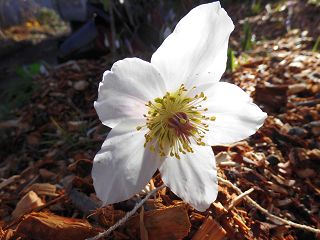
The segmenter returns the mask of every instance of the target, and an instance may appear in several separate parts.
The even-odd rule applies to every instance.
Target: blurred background
[[[212,1],[200,0],[32,0],[0,0],[0,181],[0,219],[11,220],[13,211],[28,187],[34,183],[50,183],[63,190],[68,189],[68,202],[49,210],[62,216],[82,218],[97,207],[97,202],[87,197],[94,193],[90,173],[92,160],[110,129],[101,125],[92,104],[96,100],[98,84],[104,71],[110,68],[115,61],[126,57],[135,56],[149,61],[152,54],[173,30],[177,22],[195,6]],[[244,189],[254,186],[258,189],[253,197],[267,208],[291,220],[319,227],[319,190],[320,124],[320,0],[314,0],[237,0],[222,0],[221,5],[225,8],[235,25],[229,44],[227,70],[222,80],[235,83],[250,94],[269,116],[263,128],[251,138],[237,146],[212,148],[217,155],[223,151],[229,159],[245,167],[240,169],[236,167],[223,168],[220,173],[226,178],[239,182]],[[269,222],[263,215],[255,212],[245,216],[246,212],[234,210],[246,220],[250,231],[238,222],[218,221],[227,231],[228,237],[232,239],[271,239],[270,234],[278,239],[316,239],[314,234],[298,230],[293,231]],[[231,195],[220,189],[218,201],[225,205]],[[193,227],[187,239],[193,235],[203,219],[193,218]],[[12,176],[19,176],[6,185],[1,183]],[[57,195],[46,195],[43,199],[51,200]],[[128,205],[120,205],[119,209],[128,210]],[[239,231],[231,230],[243,227]],[[244,206],[247,210],[252,208]]]
[[[127,56],[139,56],[147,60],[165,38],[169,35],[180,18],[195,6],[211,1],[201,0],[168,1],[118,0],[72,0],[68,1],[58,0],[0,0],[0,86],[1,92],[0,97],[2,104],[0,111],[0,117],[5,119],[8,112],[6,108],[12,108],[15,104],[20,105],[31,92],[24,91],[32,88],[31,76],[41,72],[46,73],[48,69],[70,60],[79,59],[98,59],[102,57],[111,61]],[[276,1],[252,0],[241,1],[233,0],[225,0],[220,3],[228,12],[236,26],[231,39],[230,54],[240,56],[242,52],[252,49],[255,42],[265,39],[274,39],[287,33],[294,29],[298,29],[310,38],[309,47],[316,51],[319,47],[319,0],[288,1],[280,0]],[[30,78],[29,82],[21,90],[22,78]],[[19,88],[18,92],[8,93],[8,88]]]
[[[47,73],[48,69],[70,60],[81,59],[97,59],[102,58],[112,61],[128,56],[139,56],[147,60],[160,44],[172,31],[179,19],[195,6],[211,1],[201,0],[168,1],[118,0],[72,0],[68,1],[58,0],[0,0],[0,86],[1,92],[0,97],[2,104],[0,111],[0,118],[6,118],[7,110],[16,104],[20,105],[31,91],[24,91],[30,89],[35,82],[31,81],[32,76],[41,73]],[[272,1],[256,0],[239,1],[235,0],[225,0],[220,3],[227,11],[235,23],[236,27],[232,35],[230,46],[230,54],[240,56],[242,52],[251,50],[255,42],[265,39],[273,39],[283,35],[294,29],[298,29],[306,36],[311,37],[309,47],[316,51],[319,47],[319,0],[292,1],[276,0]],[[23,86],[28,89],[20,88],[22,82],[21,78],[30,78],[30,82]],[[19,88],[18,92],[8,93],[8,88]]]

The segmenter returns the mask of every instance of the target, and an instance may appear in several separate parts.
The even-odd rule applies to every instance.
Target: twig
[[[229,210],[234,207],[238,205],[242,200],[244,198],[248,195],[254,191],[254,188],[250,188],[250,189],[244,192],[238,196],[234,199],[232,201],[227,208],[227,210]]]
[[[114,230],[126,222],[131,216],[135,214],[138,209],[154,194],[159,190],[163,188],[166,185],[161,185],[161,186],[156,188],[149,192],[145,198],[143,199],[129,212],[121,219],[115,224],[105,231],[100,233],[97,235],[91,238],[85,239],[88,240],[97,240],[103,237],[105,237],[112,233]]]
[[[314,228],[309,226],[296,223],[289,220],[284,219],[270,213],[266,209],[261,206],[251,198],[249,196],[245,196],[245,199],[249,202],[255,207],[263,213],[272,219],[276,220],[290,226],[308,231],[313,232],[317,234],[320,234],[320,229]],[[243,194],[243,192],[239,188],[229,181],[218,176],[218,180],[224,184],[232,188],[239,194]]]
[[[9,178],[0,183],[0,190],[5,187],[16,181],[16,180],[20,178],[20,175],[14,175]]]

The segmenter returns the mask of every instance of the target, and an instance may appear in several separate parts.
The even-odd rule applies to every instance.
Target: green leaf
[[[228,54],[227,69],[232,72],[235,71],[238,66],[236,58],[233,50],[229,48],[228,50]]]
[[[312,49],[312,52],[318,52],[320,49],[319,50],[320,42],[320,37],[319,35]]]
[[[110,4],[109,0],[101,0],[101,2],[105,11],[108,12],[109,10],[109,4]]]
[[[244,37],[243,38],[241,42],[243,52],[244,51],[251,50],[253,46],[253,37],[250,24],[246,21],[243,26]]]
[[[261,0],[257,0],[257,1],[254,0],[251,5],[251,10],[252,14],[258,14],[262,11]]]

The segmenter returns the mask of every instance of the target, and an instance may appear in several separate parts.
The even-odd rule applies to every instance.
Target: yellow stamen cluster
[[[148,146],[151,151],[159,151],[160,156],[170,155],[180,159],[179,153],[185,154],[188,152],[193,152],[191,145],[193,143],[200,145],[205,145],[203,141],[204,135],[208,130],[208,126],[205,122],[205,120],[215,121],[215,117],[208,117],[204,115],[208,109],[202,107],[200,103],[208,99],[203,92],[192,97],[189,96],[190,91],[187,90],[183,84],[182,84],[176,92],[171,93],[167,92],[164,97],[155,99],[145,104],[149,109],[147,113],[143,116],[146,118],[146,125],[137,127],[137,131],[144,127],[148,127],[149,131],[145,136],[146,141],[144,147]]]

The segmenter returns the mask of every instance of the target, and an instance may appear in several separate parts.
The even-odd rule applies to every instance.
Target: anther
[[[199,145],[203,145],[202,139],[208,129],[208,125],[203,122],[205,120],[213,120],[213,117],[208,117],[203,114],[208,108],[202,109],[201,102],[207,99],[207,98],[202,91],[193,97],[188,96],[189,91],[186,89],[184,84],[181,84],[178,90],[172,93],[168,92],[161,98],[157,98],[144,104],[149,107],[148,113],[143,115],[146,119],[146,125],[136,127],[138,131],[145,127],[149,128],[149,132],[145,135],[145,148],[149,142],[148,147],[150,151],[158,151],[159,156],[164,156],[168,154],[173,157],[180,159],[180,154],[185,154],[188,152],[194,152],[190,144],[194,143]],[[197,87],[192,87],[192,90]]]

